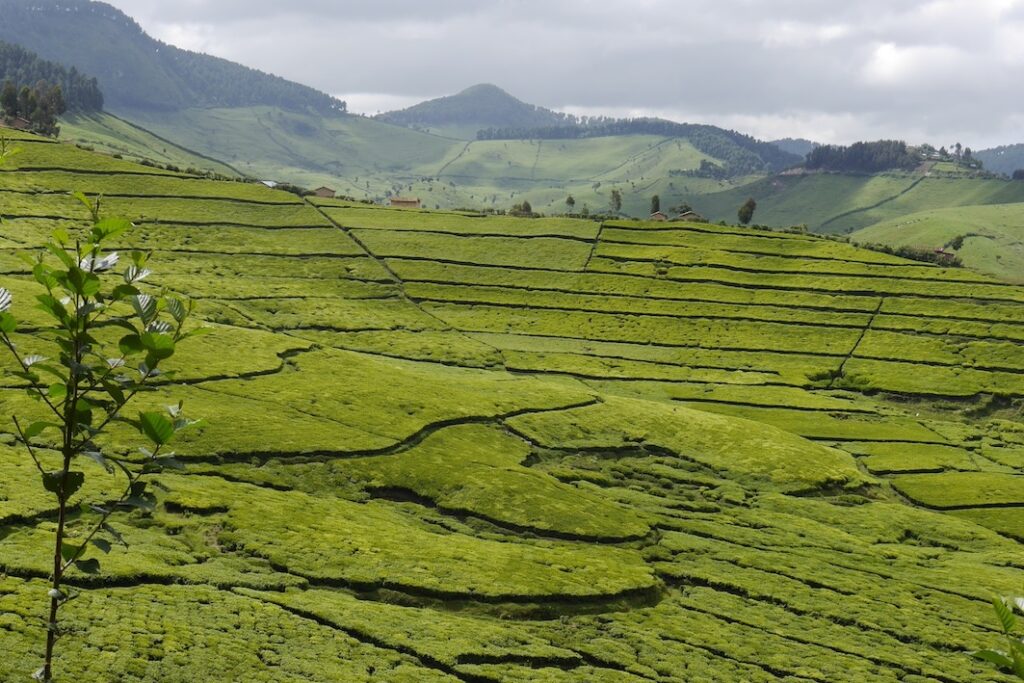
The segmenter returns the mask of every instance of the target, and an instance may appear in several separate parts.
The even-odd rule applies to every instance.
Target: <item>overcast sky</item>
[[[137,19],[152,36],[181,47],[203,51],[299,81],[348,100],[352,111],[374,113],[457,91],[480,82],[493,82],[524,100],[559,110],[614,115],[656,115],[682,121],[714,123],[766,138],[793,136],[834,143],[888,137],[947,145],[957,141],[976,148],[1024,140],[1024,0],[192,0],[108,0]]]

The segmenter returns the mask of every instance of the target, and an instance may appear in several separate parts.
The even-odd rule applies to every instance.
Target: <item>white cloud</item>
[[[970,66],[971,56],[957,47],[945,45],[924,45],[902,46],[891,43],[883,43],[874,47],[870,60],[865,64],[862,73],[866,83],[873,85],[905,87],[929,85],[939,82],[949,85],[955,76],[965,72]]]
[[[835,141],[882,136],[970,141],[972,148],[993,142],[1024,141],[1024,133],[1011,125],[1024,103],[1019,87],[1024,63],[1024,0],[665,0],[318,0],[109,0],[137,18],[144,27],[169,43],[206,51],[334,93],[347,93],[355,111],[375,112],[482,82],[495,82],[525,100],[550,107],[592,111],[655,113],[679,119],[730,126],[767,137],[790,136]]]
[[[347,103],[349,112],[358,114],[373,115],[384,112],[407,108],[420,102],[425,98],[421,96],[414,96],[397,94],[377,93],[348,93],[335,96]]]

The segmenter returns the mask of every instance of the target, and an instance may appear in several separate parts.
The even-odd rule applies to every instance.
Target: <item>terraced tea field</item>
[[[989,597],[1019,592],[1024,561],[1024,421],[1024,290],[960,269],[944,270],[813,237],[692,224],[605,223],[394,211],[321,200],[313,204],[254,185],[196,180],[25,137],[0,179],[0,283],[13,292],[17,313],[32,325],[45,323],[26,303],[35,290],[17,253],[39,246],[54,227],[80,225],[85,217],[66,192],[102,193],[105,210],[137,221],[122,246],[153,249],[154,284],[192,295],[213,333],[182,346],[173,379],[139,400],[154,407],[180,399],[206,423],[177,444],[184,472],[162,476],[157,509],[117,520],[131,550],[112,549],[100,575],[74,577],[87,591],[63,610],[76,633],[62,644],[60,667],[71,681],[525,681],[634,683],[680,681],[1009,681],[965,652],[997,643]],[[12,435],[0,443],[0,680],[14,680],[38,666],[52,508]],[[9,378],[0,392],[3,415],[34,410]],[[96,467],[82,496],[102,501],[113,485]],[[136,444],[128,430],[114,430],[104,447],[128,454]]]

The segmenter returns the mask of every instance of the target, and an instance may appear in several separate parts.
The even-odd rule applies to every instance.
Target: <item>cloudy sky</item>
[[[793,136],[833,143],[889,137],[947,145],[957,141],[976,148],[1024,140],[1024,0],[284,0],[107,0],[136,18],[150,34],[174,45],[211,53],[296,80],[347,99],[353,111],[374,113],[450,93],[480,82],[493,82],[526,101],[561,110],[612,115],[657,115],[682,121],[715,123],[766,138]]]

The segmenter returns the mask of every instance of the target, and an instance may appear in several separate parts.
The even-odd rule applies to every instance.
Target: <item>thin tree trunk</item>
[[[54,647],[57,637],[57,620],[60,603],[62,572],[62,548],[67,509],[65,491],[70,465],[70,453],[66,452],[64,459],[63,478],[60,486],[58,526],[55,539],[52,587],[49,616],[47,623],[47,633],[46,648],[42,680],[47,683],[52,682],[52,663]]]

